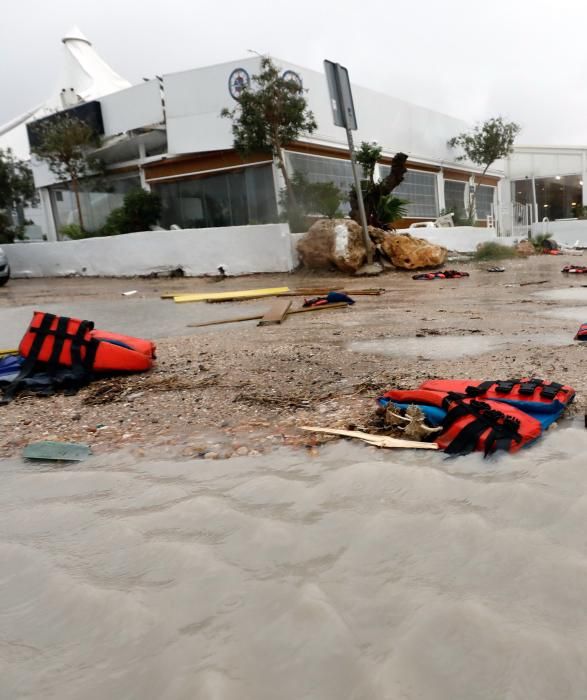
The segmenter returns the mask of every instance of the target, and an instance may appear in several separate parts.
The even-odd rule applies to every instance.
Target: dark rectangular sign
[[[56,121],[57,121],[65,115],[74,117],[87,124],[92,128],[95,134],[100,135],[104,134],[103,120],[101,110],[101,106],[99,101],[92,101],[77,105],[68,109],[57,112],[27,124],[28,139],[31,147],[40,145],[40,137],[39,126]]]

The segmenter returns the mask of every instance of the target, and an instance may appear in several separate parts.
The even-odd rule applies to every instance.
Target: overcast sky
[[[53,92],[60,68],[62,36],[76,23],[112,68],[134,83],[147,77],[245,57],[250,49],[321,71],[324,57],[347,65],[353,82],[474,122],[498,114],[520,123],[524,127],[517,143],[587,144],[587,0],[413,0],[401,3],[396,0],[151,0],[0,0],[0,125],[23,112]]]

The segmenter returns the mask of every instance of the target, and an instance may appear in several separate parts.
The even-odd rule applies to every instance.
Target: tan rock
[[[528,240],[522,240],[517,244],[516,249],[520,255],[527,256],[537,254],[533,244]]]
[[[325,269],[333,266],[346,273],[355,273],[365,262],[367,257],[363,240],[362,228],[355,221],[343,219],[323,219],[314,224],[298,245],[298,249],[303,265],[312,269]]]
[[[424,239],[412,237],[408,234],[397,234],[387,233],[381,244],[382,249],[396,267],[410,270],[443,265],[446,260],[448,252],[446,248],[431,243]]]

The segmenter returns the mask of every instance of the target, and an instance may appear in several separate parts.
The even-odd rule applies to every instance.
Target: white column
[[[439,213],[446,209],[445,195],[444,186],[444,175],[442,167],[437,174],[437,191],[438,201]]]
[[[582,203],[583,207],[587,207],[587,154],[584,150],[582,153],[582,173],[581,177],[582,185]]]
[[[138,146],[139,158],[139,172],[141,188],[147,191],[151,192],[151,185],[147,182],[143,166],[143,164],[146,158],[146,150],[144,142],[139,142]]]
[[[51,200],[50,193],[48,188],[41,188],[39,191],[41,208],[42,208],[45,221],[45,232],[48,241],[56,241],[58,240]]]

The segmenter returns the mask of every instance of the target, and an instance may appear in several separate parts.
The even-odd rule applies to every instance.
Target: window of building
[[[465,196],[467,182],[461,181],[444,180],[445,207],[447,211],[453,211],[456,217],[461,218],[465,218],[466,204]]]
[[[535,194],[539,220],[547,216],[550,220],[572,218],[582,214],[583,201],[582,194],[583,185],[580,175],[558,176],[547,178],[535,178]],[[512,182],[512,199],[522,204],[534,204],[534,196],[531,178]]]
[[[491,209],[494,201],[495,188],[491,186],[479,185],[476,190],[475,201],[476,219],[481,220],[485,219],[492,213]]]
[[[431,173],[412,170],[408,170],[403,181],[397,188],[393,190],[393,195],[408,201],[407,210],[407,217],[437,217],[439,212],[438,207],[437,182],[437,178],[435,173]],[[381,178],[388,177],[391,169],[390,166],[382,165],[380,167]]]
[[[277,214],[272,167],[268,165],[245,168],[239,171],[226,172],[172,182],[154,183],[151,188],[162,197],[162,211],[161,222],[163,226],[168,228],[172,225],[177,225],[183,228],[197,228],[271,223],[277,221]]]
[[[287,152],[288,170],[292,176],[295,172],[303,174],[312,182],[332,182],[347,196],[354,183],[351,161],[347,160]]]

